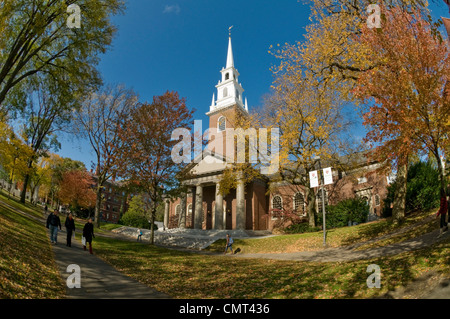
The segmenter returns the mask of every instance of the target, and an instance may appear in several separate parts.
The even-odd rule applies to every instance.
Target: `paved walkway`
[[[67,266],[74,264],[79,265],[81,272],[81,288],[67,288],[66,291],[67,298],[74,299],[113,299],[117,298],[122,299],[164,299],[171,298],[167,295],[159,292],[123,274],[99,258],[95,256],[95,242],[94,245],[94,255],[90,255],[89,251],[84,251],[81,244],[78,240],[72,240],[72,247],[66,247],[66,231],[60,231],[58,237],[59,244],[52,246],[55,254],[55,259],[60,271],[62,277],[65,283],[71,274],[67,270]]]
[[[428,247],[433,244],[446,239],[450,238],[450,231],[444,234],[441,238],[436,238],[439,234],[439,229],[430,233],[402,242],[380,247],[363,250],[354,250],[360,245],[354,245],[336,248],[328,248],[317,251],[308,251],[288,253],[242,253],[229,256],[232,256],[238,258],[259,258],[283,260],[308,261],[321,262],[341,262],[375,258],[395,255],[419,249]]]
[[[81,243],[77,240],[72,239],[72,247],[66,247],[66,233],[63,226],[63,230],[58,232],[58,244],[52,246],[55,257],[62,278],[65,284],[68,278],[72,273],[67,272],[67,266],[74,264],[80,266],[81,278],[81,288],[66,288],[66,297],[69,299],[168,299],[171,297],[155,290],[123,274],[110,265],[105,262],[95,255],[95,243],[94,246],[94,253],[92,256],[88,251],[84,251]],[[0,200],[0,204],[9,208],[22,215],[26,216],[44,224],[46,223],[46,215],[41,218],[25,213]]]
[[[72,247],[65,247],[65,231],[61,231],[58,237],[60,244],[53,246],[56,261],[60,269],[61,275],[65,283],[69,275],[66,267],[72,264],[80,265],[81,270],[81,289],[67,289],[67,298],[98,299],[105,298],[109,299],[118,298],[124,299],[167,298],[171,297],[146,286],[124,275],[111,266],[95,256],[95,245],[94,247],[94,256],[83,250],[79,241],[73,240]],[[439,229],[430,233],[402,242],[386,246],[359,251],[355,250],[360,244],[344,247],[323,249],[319,251],[286,253],[240,253],[233,255],[226,255],[232,258],[259,258],[283,260],[324,262],[342,262],[390,256],[427,247],[450,237],[450,230],[438,239]],[[450,278],[444,278],[421,298],[441,298],[450,299]],[[6,203],[0,201],[0,204],[7,206],[17,212],[45,223],[45,219],[32,216],[16,209]],[[170,248],[210,255],[224,255],[219,253],[198,251],[181,248],[175,248]],[[106,236],[124,240],[136,240],[122,234],[111,234]],[[377,241],[399,233],[392,233],[372,241]]]

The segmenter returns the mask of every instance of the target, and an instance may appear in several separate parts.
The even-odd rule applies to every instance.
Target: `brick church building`
[[[221,70],[221,81],[216,85],[217,91],[217,100],[214,94],[210,110],[206,114],[209,118],[209,131],[221,133],[215,138],[213,147],[209,146],[204,150],[200,159],[184,167],[190,177],[182,182],[189,189],[182,197],[175,200],[166,200],[165,207],[164,225],[169,228],[180,228],[230,230],[272,230],[280,221],[280,215],[274,212],[295,212],[307,221],[307,204],[304,187],[284,183],[272,183],[269,193],[270,177],[257,178],[248,183],[238,179],[236,188],[231,190],[225,197],[218,191],[223,174],[227,166],[226,156],[219,155],[225,154],[226,144],[226,129],[233,128],[233,120],[237,114],[248,115],[248,108],[247,99],[243,99],[244,89],[238,80],[240,75],[234,64],[232,44],[230,36],[228,47],[226,67]],[[325,186],[325,205],[335,204],[344,199],[358,197],[364,198],[370,206],[369,220],[377,219],[382,213],[383,200],[386,196],[388,183],[387,176],[377,173],[378,163],[368,161],[361,153],[358,159],[351,168],[346,171],[333,170],[333,184]],[[321,192],[317,192],[316,211],[321,214],[322,210]]]

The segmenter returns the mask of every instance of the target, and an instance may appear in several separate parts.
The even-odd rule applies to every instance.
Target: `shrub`
[[[353,222],[362,223],[366,222],[368,217],[369,211],[369,206],[366,201],[360,198],[355,198],[342,201],[335,205],[329,205],[326,209],[326,226],[328,229],[348,226],[349,222]],[[323,222],[323,217],[319,213],[317,224],[322,226]]]
[[[438,171],[431,162],[418,162],[411,165],[408,169],[406,200],[406,211],[411,211],[416,209],[425,211],[439,206],[440,191],[439,176]],[[383,214],[383,217],[388,217],[392,215],[392,210],[390,206],[394,199],[397,186],[396,181],[388,187],[388,194],[384,202],[385,202]]]
[[[320,230],[322,228],[318,227],[310,227],[308,223],[309,222],[303,222],[305,223],[294,224],[284,229],[284,233],[291,234],[306,233],[311,232],[315,232]]]
[[[429,162],[418,162],[411,166],[408,171],[406,202],[406,207],[407,211],[417,209],[424,210],[428,210],[439,206],[440,192],[439,174],[437,169]]]
[[[129,207],[127,211],[121,218],[118,223],[120,224],[133,227],[146,229],[150,229],[149,219],[146,213],[145,208],[145,204],[141,196],[137,195],[138,196],[134,196],[130,203]],[[153,226],[157,229],[156,225]]]

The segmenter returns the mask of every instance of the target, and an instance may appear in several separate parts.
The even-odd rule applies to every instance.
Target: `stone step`
[[[201,250],[206,248],[219,239],[226,239],[226,234],[230,234],[234,238],[252,238],[271,235],[271,232],[261,231],[231,230],[205,230],[183,229],[168,229],[164,231],[160,230],[154,232],[154,242],[161,245],[181,247],[185,248]],[[133,238],[137,239],[138,229],[130,227],[123,227],[113,230],[113,232]],[[142,240],[146,241],[150,240],[151,233],[150,230],[143,230]]]

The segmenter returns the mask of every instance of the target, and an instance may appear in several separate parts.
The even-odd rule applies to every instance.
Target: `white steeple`
[[[218,110],[222,110],[229,107],[236,105],[244,112],[248,113],[248,109],[247,102],[244,103],[243,94],[244,90],[238,80],[240,74],[239,73],[234,64],[234,59],[232,46],[231,33],[230,34],[228,44],[227,59],[226,64],[226,68],[222,68],[221,72],[222,76],[222,80],[216,85],[217,91],[217,101],[214,101],[215,97],[213,95],[213,101],[211,105],[209,114]]]
[[[226,69],[228,69],[234,67],[234,59],[233,55],[232,46],[231,37],[229,37],[229,41],[228,48],[227,58]]]

